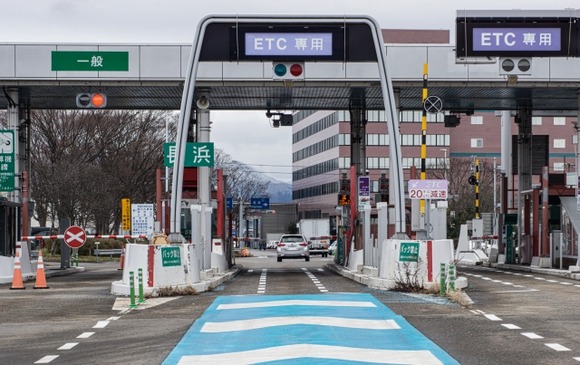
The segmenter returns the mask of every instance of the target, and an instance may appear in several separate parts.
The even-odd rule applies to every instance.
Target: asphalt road
[[[0,363],[13,365],[39,363],[66,364],[161,364],[191,326],[206,310],[218,296],[341,293],[361,293],[370,294],[406,320],[460,363],[468,365],[485,364],[578,364],[580,360],[580,289],[579,282],[542,275],[500,271],[483,268],[460,268],[458,273],[467,275],[470,285],[466,292],[474,302],[468,309],[438,296],[408,294],[371,289],[331,272],[325,266],[332,258],[313,257],[310,262],[292,259],[278,264],[271,251],[261,251],[254,257],[236,259],[236,264],[243,267],[239,275],[210,292],[174,298],[150,299],[136,310],[127,311],[128,300],[110,295],[110,283],[122,277],[116,263],[85,264],[85,271],[68,276],[48,278],[49,290],[32,290],[33,283],[26,283],[27,290],[9,290],[9,285],[0,285]],[[305,269],[314,274],[319,283],[305,275]],[[267,280],[260,281],[262,269],[267,269]],[[228,337],[223,335],[223,344],[227,343]]]

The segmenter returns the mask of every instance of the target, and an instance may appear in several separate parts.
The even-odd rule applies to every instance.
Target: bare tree
[[[232,197],[235,199],[241,198],[245,201],[249,201],[253,197],[268,197],[267,191],[270,182],[262,177],[259,173],[247,166],[233,159],[230,155],[219,149],[215,150],[215,167],[223,169],[225,175],[227,175],[227,185],[225,189],[226,196]]]
[[[86,225],[87,222],[94,222],[100,232],[109,232],[111,227],[117,227],[120,220],[120,198],[129,196],[133,202],[153,202],[155,191],[155,170],[162,165],[165,121],[166,114],[159,112],[131,111],[82,111],[38,110],[32,114],[32,128],[33,142],[31,148],[31,186],[32,196],[36,203],[36,217],[41,224],[59,217],[69,217],[74,224]]]
[[[444,179],[446,175],[449,182],[448,191],[449,195],[448,202],[448,212],[454,212],[448,216],[448,237],[458,239],[460,226],[467,221],[475,218],[476,202],[475,186],[469,183],[469,176],[475,176],[475,166],[473,158],[450,158],[448,168],[428,168],[429,178],[436,179]],[[479,213],[488,212],[493,212],[493,189],[497,189],[493,183],[493,176],[494,172],[492,163],[488,160],[483,159],[479,161],[479,178],[478,182],[479,190],[478,200],[479,206]]]

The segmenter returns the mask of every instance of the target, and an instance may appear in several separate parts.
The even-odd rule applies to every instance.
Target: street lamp
[[[447,162],[447,152],[448,152],[447,148],[443,148],[439,150],[444,152],[444,166],[445,164],[444,171],[444,177],[446,181],[447,179],[447,171],[448,167]]]

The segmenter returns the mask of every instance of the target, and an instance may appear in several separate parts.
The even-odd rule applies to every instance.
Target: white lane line
[[[580,288],[580,285],[573,285],[576,287]]]
[[[546,280],[546,282],[552,283],[556,283],[559,281],[555,280],[549,279],[551,280]]]
[[[580,357],[574,357],[573,359],[580,362]]]
[[[202,365],[229,364],[244,365],[255,364],[258,358],[260,363],[273,362],[303,358],[328,359],[335,359],[344,362],[366,362],[382,364],[438,365],[442,364],[436,356],[427,350],[391,350],[365,349],[345,347],[309,344],[297,344],[244,351],[217,354],[182,356],[179,365],[191,364]]]
[[[356,301],[343,301],[321,300],[282,300],[278,301],[274,301],[254,302],[242,303],[222,304],[218,305],[217,310],[227,310],[238,309],[259,308],[274,307],[287,306],[293,306],[297,305],[310,306],[335,307],[377,307],[374,303],[370,302]]]
[[[112,321],[120,319],[122,317],[117,316],[114,316],[110,317],[106,320],[111,321]]]
[[[206,322],[199,331],[213,333],[224,332],[241,331],[272,327],[294,325],[313,325],[375,330],[382,330],[401,329],[394,320],[370,320],[328,317],[297,316],[283,317],[268,317],[245,320],[239,320],[223,322]]]
[[[320,268],[316,269],[320,272],[324,272],[324,269]]]
[[[534,276],[530,274],[526,274],[522,276],[527,277],[529,278],[534,277]]]
[[[532,332],[525,332],[520,334],[531,339],[540,339],[545,338]]]
[[[520,329],[522,328],[518,326],[513,324],[503,324],[501,325],[507,328],[508,329],[513,329],[511,330]]]
[[[58,350],[69,350],[73,348],[80,343],[76,342],[73,342],[75,343],[67,343],[57,349]]]
[[[567,285],[568,286],[572,285],[572,283],[564,282],[559,282],[559,284],[563,285]]]
[[[509,282],[502,282],[503,285],[515,285],[513,283]]]
[[[104,328],[111,322],[109,321],[98,321],[97,324],[92,327],[93,328]]]
[[[572,350],[568,348],[557,343],[546,343],[545,345],[551,348],[556,351],[570,351]]]
[[[91,337],[91,336],[96,333],[94,332],[85,332],[80,335],[75,338],[77,338],[82,339]]]
[[[485,314],[484,316],[488,319],[492,321],[501,321],[503,320],[495,315],[491,314]]]
[[[35,364],[46,364],[51,362],[55,359],[59,357],[61,355],[47,355],[49,356],[44,356],[44,357],[35,362]]]
[[[253,269],[249,269],[248,272],[249,273],[253,273],[254,270]]]
[[[545,281],[547,279],[539,277],[534,277],[534,279],[539,280]]]

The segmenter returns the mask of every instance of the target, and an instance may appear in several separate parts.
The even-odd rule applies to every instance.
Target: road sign
[[[251,198],[250,204],[250,208],[253,209],[269,210],[269,198]]]
[[[64,233],[64,238],[65,244],[71,248],[79,248],[83,246],[86,240],[86,233],[83,228],[78,226],[74,225],[66,229]]]
[[[442,101],[439,97],[435,96],[430,96],[425,99],[424,103],[424,107],[427,113],[438,113],[442,111],[443,105]]]
[[[52,71],[129,71],[129,52],[124,52],[108,51],[104,52],[92,51],[52,51],[51,64]]]
[[[408,184],[409,198],[412,199],[441,199],[445,200],[448,196],[448,180],[409,180]]]
[[[14,191],[15,185],[15,178],[14,174],[15,168],[14,137],[14,131],[10,130],[1,130],[0,133],[0,191],[5,192],[10,192]]]
[[[184,161],[184,167],[214,167],[214,144],[211,142],[187,142]],[[164,163],[165,167],[173,167],[176,154],[176,146],[175,142],[165,143],[164,150]]]
[[[226,198],[226,209],[232,209],[233,207],[233,199],[231,197],[227,197],[229,198]]]
[[[364,205],[370,205],[370,176],[358,176],[358,204],[359,210],[364,210]]]

